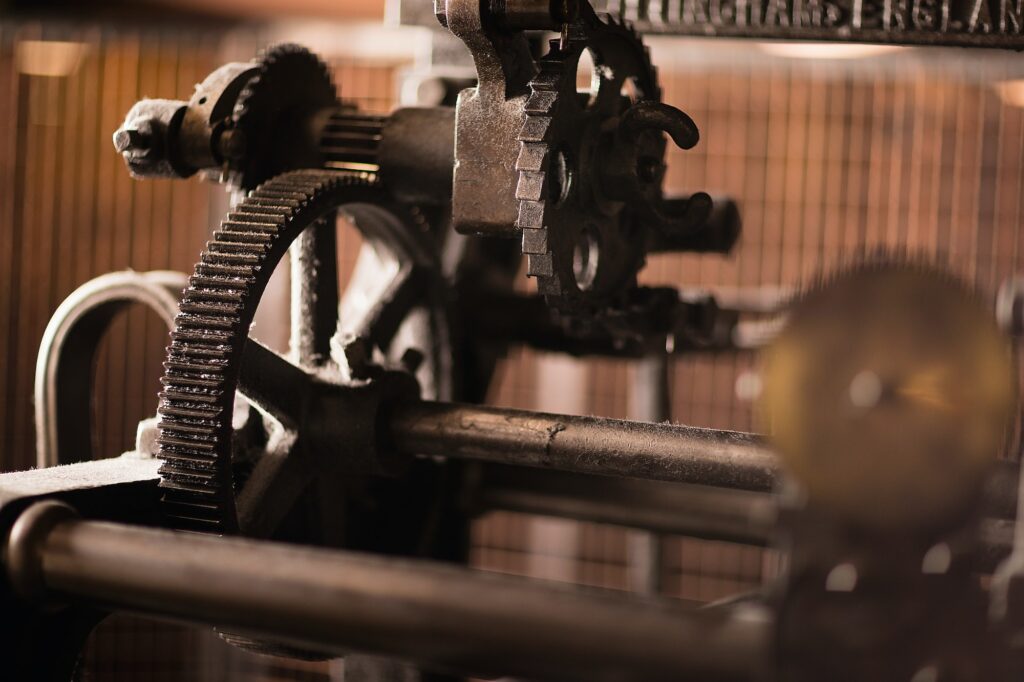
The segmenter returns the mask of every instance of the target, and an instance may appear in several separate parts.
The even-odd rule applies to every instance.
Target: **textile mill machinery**
[[[189,272],[113,272],[83,284],[53,315],[39,351],[34,398],[38,467],[0,475],[2,657],[13,680],[77,680],[84,643],[105,616],[126,612],[209,627],[237,647],[292,659],[344,659],[349,682],[494,679],[606,681],[703,680],[1018,680],[1024,673],[1024,523],[1017,523],[1020,484],[1017,340],[1024,331],[1024,279],[989,292],[912,249],[882,249],[849,257],[755,315],[708,291],[645,284],[640,272],[659,253],[730,254],[742,241],[743,203],[698,186],[681,196],[665,191],[669,149],[692,150],[702,141],[698,122],[668,101],[643,35],[1024,50],[1024,3],[1004,0],[646,0],[596,8],[586,0],[408,0],[394,6],[400,22],[431,27],[438,69],[415,75],[419,103],[383,114],[362,110],[337,87],[324,60],[302,46],[285,42],[216,69],[184,100],[142,99],[113,134],[113,145],[137,180],[201,178],[226,187],[232,204]],[[656,596],[602,591],[480,571],[468,565],[471,522],[490,510],[510,510],[770,548],[781,558],[779,575],[759,589],[698,607]],[[658,377],[652,376],[649,422],[512,409],[488,403],[498,364],[512,349],[658,363],[675,356],[729,353],[758,346],[757,434],[669,422]],[[97,452],[90,406],[99,341],[118,312],[137,303],[156,311],[170,331],[159,393],[130,453]],[[277,269],[289,281],[288,351],[280,353],[251,332]],[[338,221],[354,226],[362,241],[353,274],[340,286]]]

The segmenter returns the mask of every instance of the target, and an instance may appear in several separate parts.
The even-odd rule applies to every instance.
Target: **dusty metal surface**
[[[756,435],[735,432],[717,431],[677,425],[639,423],[588,417],[557,415],[480,406],[443,404],[423,402],[395,408],[390,417],[389,431],[397,449],[410,453],[479,459],[520,465],[608,475],[692,483],[757,491],[770,491],[776,478],[777,459]]]
[[[724,201],[717,216],[703,193],[663,202],[664,132],[686,150],[699,140],[693,120],[659,102],[660,86],[642,43],[628,28],[596,15],[586,3],[437,2],[434,15],[473,52],[480,86],[463,91],[453,118],[449,109],[405,110],[389,118],[359,114],[337,101],[328,78],[304,80],[286,117],[288,74],[323,75],[320,61],[299,47],[276,48],[252,64],[228,65],[185,107],[150,102],[163,126],[180,116],[181,142],[162,158],[143,124],[123,129],[114,141],[136,171],[153,160],[153,172],[234,169],[236,187],[254,185],[249,159],[271,180],[243,200],[214,236],[190,280],[168,356],[161,413],[162,490],[173,526],[286,540],[292,545],[182,535],[94,523],[98,508],[83,507],[83,522],[12,506],[1,520],[13,524],[2,599],[45,631],[60,624],[29,601],[49,584],[76,608],[95,603],[231,628],[233,643],[257,633],[271,642],[339,653],[352,647],[456,671],[565,679],[779,678],[796,682],[830,679],[996,680],[1019,678],[1020,560],[1004,563],[992,602],[974,575],[1004,558],[1012,543],[1018,465],[994,465],[994,438],[956,439],[982,425],[955,410],[917,439],[954,434],[909,458],[900,424],[853,420],[852,433],[836,436],[834,415],[849,395],[788,404],[825,417],[778,432],[796,440],[827,430],[791,480],[757,435],[416,400],[417,386],[431,399],[484,400],[497,359],[515,342],[563,352],[635,357],[728,348],[739,312],[721,309],[713,297],[638,285],[635,277],[649,252],[671,250],[731,251],[739,230],[736,206]],[[507,508],[771,546],[782,569],[770,589],[693,614],[638,599],[597,596],[476,575],[461,569],[295,547],[300,542],[464,562],[467,517],[490,508]],[[883,6],[880,26],[873,6],[828,4],[713,7],[686,2],[630,6],[656,19],[728,32],[730,18],[754,36],[831,31],[853,41],[900,26],[906,41],[998,42],[1020,27],[1014,8],[1000,4],[996,29],[989,6]],[[291,351],[287,359],[248,338],[252,315],[272,271],[292,241]],[[836,305],[825,312],[842,343],[811,343],[825,356],[818,376],[783,372],[804,396],[860,358],[843,344],[861,341],[870,324]],[[343,296],[337,288],[335,207],[356,200],[347,210],[368,239],[353,287]],[[900,525],[899,513],[921,501],[920,482],[942,473],[959,505],[939,523]],[[468,233],[518,237],[545,301],[512,291],[516,250],[465,242],[451,227]],[[949,292],[928,287],[925,306],[899,299],[900,315],[934,325]],[[576,63],[585,51],[594,57],[596,81],[589,94],[576,92]],[[558,28],[561,34],[538,59],[520,30]],[[112,472],[109,486],[84,486],[101,507],[121,488]],[[970,376],[974,353],[933,363]],[[977,450],[983,465],[963,476],[949,466]],[[62,498],[75,479],[53,473],[52,496]],[[856,494],[842,506],[822,504],[847,487]],[[148,478],[137,490],[144,507],[156,495]],[[236,391],[255,405],[234,414]],[[813,475],[823,472],[835,483],[822,492]],[[313,70],[277,69],[294,58]],[[232,103],[230,120],[212,115]],[[848,17],[857,34],[835,27]],[[427,343],[392,344],[401,336]]]

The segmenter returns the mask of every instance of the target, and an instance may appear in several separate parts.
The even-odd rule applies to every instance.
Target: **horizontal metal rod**
[[[478,482],[469,498],[476,512],[501,510],[601,523],[670,534],[764,546],[772,542],[777,514],[776,498],[770,494],[700,486],[549,471],[540,472],[526,468],[489,464],[481,468]]]
[[[704,539],[731,542],[755,546],[768,546],[776,539],[777,501],[771,494],[653,481],[634,480],[552,471],[537,472],[518,467],[489,464],[481,469],[476,487],[471,499],[477,512],[499,510],[579,520]],[[991,573],[1012,551],[1014,520],[986,518],[980,521],[976,570]]]
[[[43,585],[46,596],[83,599],[98,606],[208,624],[327,652],[363,651],[407,660],[429,668],[463,673],[518,676],[541,680],[614,680],[749,679],[769,665],[771,624],[765,611],[755,608],[728,616],[684,609],[676,605],[622,595],[584,592],[572,588],[428,562],[315,549],[243,539],[220,538],[67,518],[64,505],[41,502],[23,514],[12,529],[7,549],[9,578],[15,586]]]
[[[779,471],[779,462],[761,435],[670,424],[659,424],[581,416],[570,416],[494,407],[425,401],[397,406],[385,421],[392,445],[405,454],[466,459],[587,474],[703,485],[757,492],[773,491]],[[998,461],[983,496],[983,514],[1012,520],[1016,515],[1019,464],[1009,461]]]
[[[559,415],[473,405],[423,402],[398,406],[388,420],[391,441],[399,451],[409,454],[463,458],[603,475],[699,484],[763,492],[772,489],[776,476],[776,458],[758,435],[667,424],[656,424],[589,417]]]

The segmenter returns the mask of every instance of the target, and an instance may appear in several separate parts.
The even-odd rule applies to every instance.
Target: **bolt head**
[[[422,364],[425,358],[424,353],[418,349],[413,347],[408,347],[403,353],[400,359],[400,363],[405,370],[411,374],[415,374]]]
[[[147,151],[151,148],[152,142],[152,135],[135,128],[123,128],[114,132],[113,141],[116,150],[120,153],[130,153],[136,151]]]

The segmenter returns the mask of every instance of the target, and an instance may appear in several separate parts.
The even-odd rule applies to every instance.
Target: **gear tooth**
[[[216,248],[211,248],[208,252],[208,261],[230,265],[258,265],[262,260],[262,254],[249,251],[238,248],[237,246],[233,248],[216,245]]]
[[[534,90],[528,98],[527,102],[524,108],[527,114],[550,114],[557,102],[557,92],[552,90]]]
[[[521,171],[519,175],[515,196],[518,200],[537,201],[541,201],[544,197],[546,185],[545,181],[546,177],[545,173],[541,172]]]
[[[541,171],[545,169],[547,158],[547,145],[540,143],[522,143],[516,164],[516,170],[521,171]]]
[[[261,226],[254,231],[231,229],[237,226],[224,222],[221,230],[216,230],[213,235],[215,240],[222,245],[235,244],[243,244],[266,249],[273,240],[275,230],[268,230]]]
[[[545,202],[539,201],[522,200],[519,204],[519,209],[516,226],[523,229],[537,230],[543,227],[543,221],[545,209]],[[524,236],[524,252],[526,244]]]
[[[563,292],[560,281],[554,276],[537,277],[538,292],[545,296],[556,297],[561,296]]]
[[[576,101],[560,102],[559,97],[575,91],[576,67],[579,56],[584,49],[592,50],[597,67],[611,68],[618,73],[623,69],[635,82],[644,99],[658,101],[661,97],[656,71],[650,61],[649,52],[632,25],[623,18],[601,14],[596,25],[591,22],[576,22],[570,26],[568,43],[564,48],[559,40],[550,41],[550,51],[537,61],[538,72],[529,83],[530,93],[524,108],[526,115],[519,135],[520,147],[515,167],[518,172],[515,196],[520,201],[516,225],[521,231],[523,253],[527,255],[528,275],[536,278],[539,290],[553,307],[571,315],[583,308],[598,306],[593,296],[579,290],[572,272],[565,271],[571,261],[561,258],[556,262],[552,249],[566,246],[568,236],[557,228],[565,226],[551,221],[559,220],[559,212],[546,213],[545,200],[548,192],[547,173],[551,150],[562,141],[556,138],[569,123],[562,122],[568,113],[577,110]],[[606,62],[601,57],[617,50],[623,55],[618,62],[611,55]]]
[[[528,254],[528,268],[527,275],[534,277],[554,277],[554,271],[552,255],[549,253],[541,254]]]
[[[229,532],[237,527],[232,496],[234,484],[231,462],[231,442],[222,435],[230,432],[235,390],[234,380],[244,339],[255,311],[254,295],[258,295],[285,250],[269,248],[278,238],[289,242],[342,198],[364,201],[381,201],[375,175],[318,171],[302,171],[283,175],[258,187],[230,214],[207,245],[183,295],[164,365],[158,411],[158,455],[163,461],[160,472],[166,512],[180,527]]]
[[[220,279],[242,288],[253,282],[257,269],[251,266],[240,266],[226,265],[210,261],[205,253],[203,258],[196,268],[196,274],[214,279]]]
[[[261,52],[254,61],[256,73],[243,87],[236,101],[231,117],[231,125],[242,132],[249,141],[265,139],[275,124],[285,102],[292,108],[311,111],[338,105],[338,93],[333,83],[327,65],[314,54],[302,46],[287,43],[273,46]],[[265,157],[266,149],[253,148],[243,161],[230,163],[228,173],[237,179],[240,186],[248,188],[258,183],[273,171],[274,161]]]
[[[251,192],[247,203],[249,208],[261,211],[286,215],[296,208],[302,206],[306,203],[305,200],[290,198],[273,197],[267,196],[265,192],[258,189]]]
[[[547,230],[542,228],[538,229],[533,229],[527,228],[522,230],[522,251],[529,256],[546,254],[549,249],[547,236]]]
[[[258,226],[263,229],[269,232],[277,232],[278,222],[271,216],[264,214],[259,214],[248,211],[242,211],[234,210],[228,214],[227,218],[221,225],[229,228],[236,227],[241,228],[242,231],[250,231],[254,226]]]
[[[519,135],[518,139],[523,142],[541,142],[545,141],[553,119],[549,116],[528,116],[524,122]]]
[[[533,93],[546,92],[550,92],[557,96],[560,89],[563,75],[560,71],[556,70],[555,65],[549,61],[541,64],[541,70],[530,85]],[[557,67],[565,67],[560,62]]]
[[[211,420],[216,419],[221,410],[217,409],[212,409],[207,406],[198,406],[192,403],[187,403],[175,401],[165,401],[159,406],[158,413],[162,416],[179,417],[193,419],[200,419]]]
[[[217,491],[208,485],[204,479],[192,477],[179,473],[172,468],[161,467],[159,471],[161,475],[160,487],[173,489],[177,491],[201,495],[210,498],[217,496]]]

